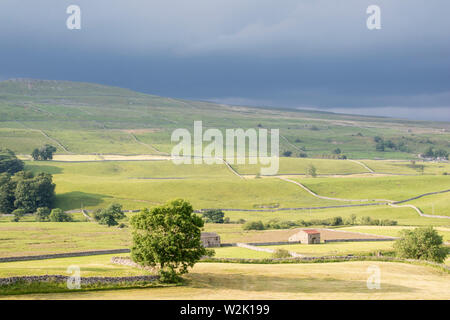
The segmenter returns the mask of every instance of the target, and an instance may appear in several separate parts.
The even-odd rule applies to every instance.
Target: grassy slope
[[[346,199],[387,199],[399,201],[407,199],[421,194],[450,189],[450,176],[389,176],[391,177],[357,178],[342,178],[338,179],[328,178],[304,179],[296,179],[316,193],[323,196],[343,198]],[[450,194],[444,194],[443,196],[449,199]]]
[[[192,128],[193,120],[203,120],[205,127],[226,128],[256,128],[259,124],[264,127],[279,128],[281,133],[286,139],[281,138],[281,153],[288,150],[297,155],[300,148],[304,147],[309,156],[319,156],[330,153],[338,147],[351,158],[393,158],[408,159],[423,151],[430,145],[436,148],[448,148],[449,133],[450,125],[445,123],[398,120],[386,118],[344,115],[322,112],[226,106],[203,102],[165,98],[134,92],[129,90],[92,84],[71,82],[21,80],[0,82],[0,145],[8,146],[17,152],[29,154],[33,148],[45,142],[55,143],[33,130],[43,130],[67,148],[69,152],[80,153],[142,153],[149,150],[143,145],[132,141],[130,135],[123,129],[158,129],[157,133],[141,131],[135,134],[139,140],[153,145],[162,151],[168,152],[171,148],[170,135],[174,128]],[[396,143],[403,142],[410,149],[409,153],[390,150],[383,152],[376,152],[373,137],[379,135]]]
[[[80,208],[82,203],[85,208],[101,207],[112,202],[121,202],[126,209],[138,209],[162,203],[175,198],[185,198],[190,200],[196,209],[205,208],[249,208],[270,203],[278,203],[282,207],[302,207],[334,205],[338,202],[318,199],[296,186],[277,179],[256,179],[244,180],[240,179],[230,172],[225,165],[175,165],[171,162],[152,161],[148,162],[68,163],[47,163],[27,162],[27,168],[35,172],[44,171],[52,173],[56,184],[57,200],[55,205],[67,210]],[[150,179],[152,178],[170,178],[168,179]]]
[[[342,160],[313,159],[295,158],[289,158],[281,157],[280,160],[279,174],[301,174],[305,176],[308,166],[313,165],[317,168],[317,174],[347,174],[364,173],[369,172],[364,167],[353,162]],[[256,174],[260,172],[260,164],[256,165],[244,164],[245,165],[234,164],[233,167],[241,174]]]
[[[441,175],[444,173],[450,173],[450,163],[423,162],[417,161],[414,166],[411,162],[405,161],[390,161],[368,160],[362,160],[363,163],[376,172],[385,173],[389,173],[408,174],[415,175],[422,174],[422,170],[419,170],[419,166],[424,166],[423,174],[436,174]]]

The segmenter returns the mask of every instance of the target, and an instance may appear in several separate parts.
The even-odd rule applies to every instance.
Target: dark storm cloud
[[[433,112],[412,112],[414,116],[450,120],[450,21],[447,17],[450,7],[449,1],[393,0],[348,0],[344,1],[306,0],[269,1],[265,0],[202,0],[114,1],[110,0],[34,1],[1,0],[0,9],[0,78],[25,77],[87,81],[115,85],[166,96],[203,99],[233,103],[296,107],[321,108],[404,116],[406,108],[427,109]],[[67,7],[71,4],[80,5],[82,12],[82,30],[68,30],[65,25]],[[382,30],[370,31],[366,28],[366,7],[374,3],[381,7]]]

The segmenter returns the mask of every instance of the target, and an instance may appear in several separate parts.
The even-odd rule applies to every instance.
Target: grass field
[[[450,173],[450,164],[448,163],[426,162],[416,161],[416,165],[412,165],[411,161],[390,161],[368,160],[363,160],[361,161],[374,171],[382,173],[405,174],[417,175],[424,174],[432,174],[441,175],[444,173]],[[424,166],[423,172],[419,170],[419,166]]]
[[[82,206],[89,209],[105,206],[112,202],[118,202],[123,204],[125,209],[138,209],[163,203],[171,199],[180,198],[189,199],[196,209],[207,208],[252,208],[276,202],[281,207],[306,207],[334,205],[337,201],[328,201],[316,198],[296,186],[277,179],[257,179],[243,180],[236,176],[224,165],[176,165],[168,161],[156,161],[134,162],[106,162],[71,163],[55,162],[47,163],[27,162],[27,168],[35,172],[44,171],[53,174],[57,192],[56,206],[66,210],[78,209]]]
[[[0,104],[0,144],[9,147],[17,153],[30,154],[32,149],[46,143],[54,144],[56,140],[70,152],[79,153],[149,153],[148,144],[164,152],[169,152],[171,148],[170,134],[176,128],[192,128],[194,120],[202,120],[205,128],[279,128],[281,133],[280,142],[280,152],[291,151],[295,157],[302,149],[311,157],[329,156],[337,147],[350,158],[367,159],[381,158],[386,159],[411,159],[431,145],[436,149],[448,147],[450,125],[440,122],[411,121],[378,117],[339,114],[319,111],[260,108],[227,105],[160,97],[114,87],[100,86],[96,84],[56,81],[23,80],[23,81],[2,81],[0,85],[0,93],[2,97]],[[403,151],[388,148],[385,152],[376,152],[374,136],[380,136],[397,144],[401,143],[408,148]],[[296,165],[287,164],[286,169],[302,170]],[[138,143],[129,133],[132,129],[135,137],[143,143]],[[44,130],[48,138],[34,130]]]
[[[186,286],[171,288],[156,288],[70,293],[36,294],[3,297],[10,299],[187,299],[191,300],[200,299],[222,299],[226,298],[239,299],[450,299],[450,275],[434,268],[402,263],[378,262],[339,262],[341,263],[305,264],[280,264],[272,265],[240,264],[198,263],[186,277],[187,282]],[[372,266],[380,267],[381,277],[381,288],[377,290],[371,290],[367,288],[366,282],[370,274],[367,269]],[[103,263],[98,266],[99,270],[109,268],[105,261],[106,267]]]
[[[307,221],[313,219],[325,219],[339,216],[343,218],[347,218],[354,214],[358,217],[369,216],[373,219],[389,219],[397,221],[399,225],[414,226],[426,225],[441,226],[450,226],[450,219],[443,219],[423,217],[419,216],[417,212],[411,208],[395,208],[385,205],[381,206],[374,206],[339,208],[311,210],[286,211],[272,212],[226,212],[226,215],[232,220],[244,219],[250,221],[260,220],[266,222],[275,218],[281,220],[296,221],[301,219]]]
[[[439,194],[421,198],[419,199],[408,202],[408,203],[416,206],[420,208],[425,214],[435,215],[450,216],[450,193],[446,193],[442,194]]]
[[[96,84],[23,80],[0,82],[0,145],[19,153],[25,161],[27,171],[51,173],[56,184],[56,206],[65,210],[102,208],[111,203],[121,203],[125,210],[152,207],[176,198],[183,198],[191,202],[194,209],[215,208],[229,208],[241,211],[225,211],[225,216],[234,221],[304,220],[369,216],[373,219],[398,221],[399,227],[352,226],[341,229],[396,237],[401,229],[427,225],[437,226],[445,241],[450,241],[450,219],[424,218],[411,208],[396,208],[385,205],[271,212],[252,212],[239,209],[295,208],[320,207],[355,204],[347,201],[325,200],[310,194],[299,186],[275,177],[259,178],[260,165],[232,164],[232,168],[245,177],[240,177],[225,165],[175,165],[164,156],[172,150],[171,133],[179,127],[192,131],[194,121],[203,120],[203,129],[216,128],[222,131],[231,128],[280,129],[280,155],[289,150],[293,156],[280,158],[280,175],[289,175],[321,196],[348,199],[386,199],[399,201],[426,193],[450,189],[450,163],[422,162],[416,156],[429,148],[449,150],[450,124],[442,122],[422,122],[311,111],[244,107],[159,97]],[[340,263],[278,265],[258,265],[199,263],[187,277],[186,286],[174,288],[156,288],[63,294],[29,295],[25,298],[168,299],[221,299],[225,297],[236,299],[347,299],[450,299],[450,276],[430,267],[400,263],[346,262]],[[11,222],[11,216],[0,216],[0,257],[125,248],[130,248],[130,228],[105,227],[86,220],[82,214],[75,212],[73,223],[51,223],[35,222],[33,216],[25,216],[19,223]],[[0,263],[0,277],[19,275],[65,274],[68,265],[80,265],[83,276],[117,276],[142,274],[141,270],[110,264],[111,255],[7,263]],[[393,242],[344,242],[313,245],[272,246],[311,256],[354,254],[369,254],[379,250],[391,251]],[[222,242],[257,242],[275,240],[277,231],[244,231],[241,224],[205,224],[204,231],[219,233]],[[450,216],[450,192],[425,197],[409,202],[428,214]],[[272,254],[236,247],[216,248],[216,258],[268,258]],[[57,148],[56,161],[42,162],[29,161],[32,150],[50,143]],[[368,290],[366,286],[367,268],[371,265],[380,266],[382,274],[382,290]],[[376,151],[376,135],[403,147]],[[350,159],[361,159],[360,163],[349,160],[328,160],[336,156],[337,148]],[[304,175],[311,164],[317,169],[318,178],[309,178]]]
[[[305,175],[309,165],[313,164],[317,170],[317,174],[348,174],[365,173],[369,171],[362,166],[356,163],[344,160],[311,159],[297,158],[292,158],[280,157],[279,174],[300,174]],[[232,166],[241,174],[257,174],[260,170],[260,165],[248,165],[250,164],[240,165],[236,164]]]
[[[48,222],[0,222],[0,257],[47,254],[96,250],[107,249],[113,249],[128,248],[130,244],[130,234],[128,228],[121,229],[114,227],[111,228],[91,222],[56,223]]]
[[[258,259],[271,258],[272,254],[268,252],[257,251],[239,247],[225,247],[221,248],[214,248],[215,253],[214,258],[231,258],[252,259]]]
[[[386,199],[400,201],[422,194],[432,192],[446,190],[450,189],[450,176],[416,176],[412,177],[406,176],[398,176],[392,177],[357,178],[315,178],[293,179],[300,182],[319,195],[330,197],[335,197],[347,199]],[[441,195],[445,198],[450,199],[450,193]],[[427,202],[427,197],[422,199]]]
[[[369,241],[367,242],[344,242],[324,243],[312,245],[296,244],[273,246],[267,246],[267,248],[276,249],[284,249],[302,254],[306,256],[326,256],[345,255],[350,254],[357,255],[359,254],[364,255],[381,250],[393,251],[393,241]]]
[[[400,236],[400,232],[405,229],[413,229],[412,227],[392,226],[355,226],[351,227],[345,227],[337,229],[339,230],[343,230],[355,232],[369,233],[372,234],[389,236],[396,237]],[[439,234],[443,236],[443,241],[450,241],[450,228],[439,227],[435,227]]]
[[[68,275],[67,270],[69,266],[78,266],[81,272],[80,277],[87,277],[100,276],[104,277],[133,276],[145,274],[151,274],[145,270],[111,263],[111,258],[116,255],[102,255],[79,257],[63,258],[44,260],[27,261],[0,263],[0,277],[24,276],[32,274],[33,275]]]

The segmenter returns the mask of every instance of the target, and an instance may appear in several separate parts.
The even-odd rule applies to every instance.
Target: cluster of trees
[[[359,219],[357,219],[356,215],[352,215],[345,219],[339,216],[329,218],[325,219],[312,219],[307,221],[303,220],[293,221],[281,221],[277,219],[272,219],[265,223],[261,221],[251,221],[244,224],[243,229],[246,230],[260,230],[283,229],[288,229],[298,227],[321,226],[330,226],[353,225],[375,225],[390,226],[397,225],[397,222],[392,220],[386,219],[384,220],[372,219],[369,217],[362,217]]]
[[[33,213],[40,207],[52,207],[55,195],[55,185],[52,181],[52,175],[47,173],[40,173],[35,176],[33,173],[25,171],[21,171],[12,176],[8,173],[4,173],[0,174],[0,212],[5,213],[11,213],[17,209],[21,209],[28,213]]]
[[[150,210],[145,208],[139,213],[132,217],[130,221],[132,227],[133,243],[131,250],[131,256],[134,261],[141,265],[157,268],[162,282],[176,282],[180,281],[180,276],[188,272],[188,268],[192,268],[203,256],[213,256],[214,252],[203,247],[201,240],[201,229],[204,223],[201,217],[193,213],[192,205],[188,202],[179,198],[162,206],[155,207]]]
[[[31,155],[32,157],[35,161],[42,160],[42,161],[51,160],[53,159],[53,153],[57,150],[54,146],[46,144],[42,147],[38,149],[39,148],[34,149]]]
[[[227,217],[226,219],[224,216],[224,212],[219,209],[211,209],[213,210],[208,210],[204,212],[202,212],[203,218],[206,223],[221,223],[219,224],[226,223],[230,223],[230,219]]]
[[[120,220],[126,217],[122,209],[122,205],[115,203],[114,203],[103,209],[97,209],[97,210],[93,212],[93,216],[94,220],[103,225],[107,225],[108,227],[117,225],[119,224],[117,220]]]
[[[450,250],[443,243],[443,237],[438,234],[432,227],[423,227],[421,228],[417,228],[413,230],[403,230],[400,238],[394,244],[394,248],[398,257],[406,259],[411,259],[426,260],[440,263],[444,262]]]
[[[343,221],[342,217],[333,217],[328,219],[314,219],[307,221],[302,220],[294,221],[281,221],[277,219],[272,219],[265,223],[261,221],[250,221],[245,223],[243,227],[244,230],[260,230],[283,229],[288,229],[296,227],[307,227],[312,225],[316,225],[333,226],[343,225]]]
[[[235,221],[231,221],[229,217],[224,217],[224,212],[219,209],[211,209],[201,213],[203,219],[205,223],[209,223],[230,224],[244,224],[246,221],[243,219],[239,219]]]
[[[374,138],[374,142],[376,142],[376,150],[379,151],[386,151],[386,149],[396,150],[403,152],[410,152],[405,142],[401,141],[399,143],[395,144],[392,140],[388,140],[386,142],[382,137],[376,136]]]
[[[54,194],[55,185],[52,181],[52,174],[40,173],[35,175],[31,172],[23,171],[24,165],[22,161],[18,159],[12,151],[7,149],[0,149],[0,212],[5,213],[11,213],[18,208],[28,213],[34,213],[38,207],[51,207],[53,203],[55,192]],[[21,212],[20,210],[17,215],[20,216]]]
[[[306,158],[308,157],[307,153],[303,150],[299,152],[298,155],[299,158]],[[289,151],[284,151],[282,155],[285,157],[291,157],[293,153],[292,152],[292,151],[287,150]]]
[[[325,159],[343,159],[343,160],[347,159],[347,156],[342,154],[338,154],[334,153],[334,149],[333,152],[329,154],[326,154],[316,155],[316,158]]]
[[[317,170],[315,166],[311,164],[309,164],[306,170],[306,175],[309,176],[310,176],[314,178],[317,176]]]
[[[56,208],[50,211],[50,209],[46,207],[40,207],[42,208],[38,208],[35,214],[36,221],[43,222],[49,222],[47,221],[56,222],[72,222],[74,218],[70,214],[65,212],[61,209],[60,208]]]
[[[364,225],[369,225],[388,226],[393,226],[397,225],[397,221],[388,219],[381,219],[383,220],[377,219],[372,219],[371,217],[367,216],[362,216],[357,224]]]
[[[445,150],[442,149],[434,150],[433,147],[429,147],[422,155],[423,157],[428,158],[436,159],[439,158],[449,159],[449,153]]]

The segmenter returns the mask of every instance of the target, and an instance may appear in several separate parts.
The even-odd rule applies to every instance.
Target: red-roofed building
[[[290,237],[289,236],[289,241],[292,242],[299,242],[303,244],[319,244],[320,242],[320,233],[318,230],[312,229],[303,229],[305,230],[301,230]]]

